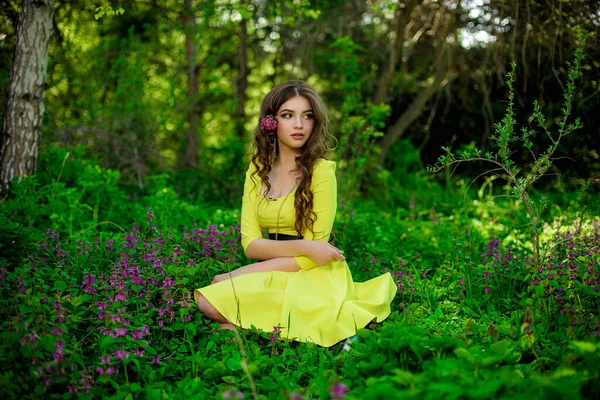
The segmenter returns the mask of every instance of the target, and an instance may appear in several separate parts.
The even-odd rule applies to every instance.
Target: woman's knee
[[[205,316],[213,320],[221,322],[226,322],[225,318],[219,313],[216,309],[202,294],[198,294],[198,297],[196,302],[199,309]]]

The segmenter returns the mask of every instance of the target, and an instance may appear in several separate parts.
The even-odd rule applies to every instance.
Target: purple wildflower
[[[134,355],[136,355],[140,358],[144,358],[145,352],[144,350],[140,350],[134,349],[133,351]]]
[[[110,364],[110,361],[112,357],[113,356],[110,355],[106,356],[100,356],[100,361],[101,359],[102,364],[106,365]]]
[[[337,382],[331,387],[330,392],[332,399],[339,400],[343,399],[347,393],[349,391],[348,390],[347,386],[342,383],[338,382]]]
[[[233,388],[232,388],[222,394],[224,400],[239,399],[243,399],[245,395],[241,392],[237,391],[237,389]]]
[[[129,351],[118,350],[113,353],[114,356],[120,361],[121,361],[125,358],[129,358],[130,351],[129,353]]]

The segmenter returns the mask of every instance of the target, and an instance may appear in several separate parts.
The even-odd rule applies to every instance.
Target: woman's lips
[[[305,135],[303,134],[292,134],[291,137],[297,140],[301,140],[303,139]]]

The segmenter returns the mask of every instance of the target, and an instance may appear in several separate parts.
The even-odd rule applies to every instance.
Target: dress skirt
[[[366,327],[371,321],[380,322],[389,316],[391,302],[397,291],[397,286],[389,272],[362,283],[353,282],[351,271],[345,261],[336,261],[310,269],[293,272],[274,271],[244,274],[228,280],[194,290],[195,301],[200,293],[230,322],[239,327],[247,329],[253,326],[266,332],[272,332],[276,326],[281,328],[280,337],[292,339],[303,342],[312,342],[325,347],[329,347],[356,334],[357,330]]]

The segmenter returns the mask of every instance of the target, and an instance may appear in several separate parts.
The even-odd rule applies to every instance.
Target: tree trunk
[[[0,143],[0,190],[4,189],[15,178],[34,173],[37,167],[38,149],[38,144],[41,131],[44,112],[44,106],[43,102],[46,79],[49,43],[52,30],[54,9],[54,0],[24,0],[18,19],[16,37],[15,51],[8,92],[6,110]]]
[[[236,118],[236,130],[237,135],[240,140],[245,140],[245,132],[244,128],[246,95],[248,70],[247,63],[247,49],[248,45],[247,30],[247,19],[242,19],[240,23],[240,29],[238,53],[239,70],[236,88],[236,99],[237,99],[235,120]]]
[[[197,50],[194,42],[196,29],[195,9],[193,4],[193,0],[184,0],[184,13],[183,18],[185,33],[185,44],[188,79],[189,109],[188,107],[187,118],[188,126],[186,132],[186,143],[183,161],[184,168],[197,168],[199,164],[199,134],[197,130],[199,111],[200,106],[199,101],[199,70],[197,62]]]
[[[446,52],[444,43],[439,45],[442,46],[441,53],[438,57],[437,67],[433,82],[428,85],[422,90],[418,94],[408,108],[387,131],[380,144],[381,151],[380,156],[380,161],[382,165],[385,160],[387,153],[397,140],[399,140],[410,125],[413,122],[422,114],[424,106],[431,97],[445,86],[449,79],[446,69],[442,65],[441,55]]]
[[[407,129],[422,113],[426,103],[449,82],[452,78],[449,68],[446,68],[442,65],[446,62],[450,67],[451,55],[445,41],[448,33],[451,29],[455,29],[455,21],[461,6],[461,1],[459,0],[456,5],[455,12],[450,14],[447,21],[441,23],[443,24],[438,33],[439,40],[438,48],[435,59],[435,74],[431,83],[421,90],[405,112],[398,118],[394,124],[390,127],[380,143],[381,150],[379,159],[381,164],[384,163],[387,153],[397,140],[401,138]]]
[[[377,91],[374,100],[374,104],[378,105],[382,103],[386,103],[386,97],[389,91],[392,79],[395,73],[397,64],[400,59],[405,38],[406,21],[410,18],[410,15],[416,4],[414,0],[406,2],[404,9],[400,7],[396,10],[395,27],[395,35],[391,43],[390,54],[389,58],[382,68],[378,83]]]

